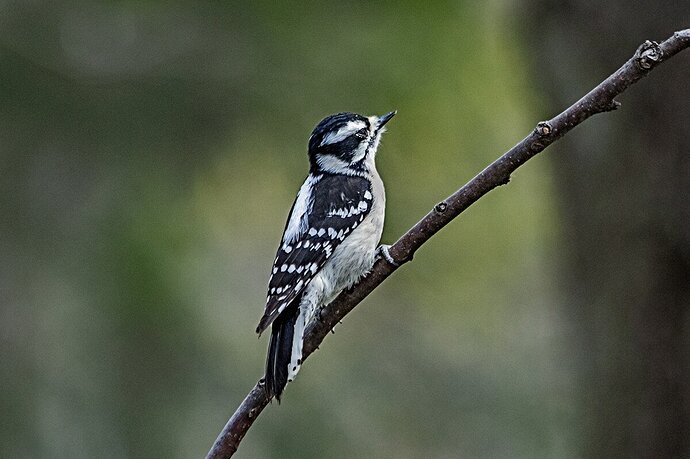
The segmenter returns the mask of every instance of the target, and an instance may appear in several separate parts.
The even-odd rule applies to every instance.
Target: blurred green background
[[[327,114],[348,110],[372,115],[398,109],[380,150],[377,164],[387,186],[388,204],[384,242],[391,243],[431,208],[528,133],[538,120],[553,116],[621,65],[644,39],[661,39],[690,24],[690,9],[680,1],[663,4],[491,0],[486,2],[306,2],[301,4],[143,1],[97,2],[0,1],[0,457],[203,457],[230,414],[262,374],[267,337],[257,340],[254,330],[264,304],[268,274],[290,205],[307,171],[306,141],[315,124]],[[489,194],[425,245],[415,258],[380,287],[329,337],[287,390],[282,405],[270,405],[244,439],[238,457],[566,457],[690,455],[690,227],[690,96],[687,86],[690,55],[681,55],[629,91],[618,113],[598,116],[518,171],[509,185]]]

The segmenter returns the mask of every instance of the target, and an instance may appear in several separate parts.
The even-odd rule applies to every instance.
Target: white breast
[[[336,249],[331,257],[318,274],[321,278],[323,289],[321,303],[326,304],[332,300],[340,291],[351,286],[370,270],[375,260],[375,251],[380,240],[384,224],[385,210],[385,193],[383,184],[378,174],[374,171],[371,177],[373,201],[371,211],[364,220]]]

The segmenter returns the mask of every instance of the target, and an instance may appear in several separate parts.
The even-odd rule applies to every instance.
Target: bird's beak
[[[378,121],[377,130],[381,129],[394,115],[396,115],[397,111],[394,111],[387,113],[379,117],[378,116]]]

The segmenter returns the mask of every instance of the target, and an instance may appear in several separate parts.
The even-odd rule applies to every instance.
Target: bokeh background
[[[397,108],[377,160],[389,195],[384,241],[391,243],[434,205],[528,133],[538,120],[552,117],[621,65],[644,39],[661,39],[690,24],[688,2],[571,1],[401,2],[305,2],[301,4],[133,1],[0,1],[0,457],[202,458],[237,404],[262,374],[267,340],[253,333],[263,307],[268,274],[288,210],[307,170],[306,142],[311,129],[324,115],[345,110],[377,115]],[[690,457],[690,53],[673,59],[622,96],[619,112],[595,117],[514,174],[511,184],[490,193],[424,246],[413,261],[387,280],[335,330],[288,388],[282,404],[269,407],[244,439],[238,457]]]

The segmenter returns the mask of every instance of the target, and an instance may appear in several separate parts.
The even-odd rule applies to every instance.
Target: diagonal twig
[[[303,361],[313,353],[335,325],[401,265],[412,260],[414,253],[430,238],[480,198],[496,187],[507,184],[515,170],[578,125],[593,115],[617,109],[620,105],[615,98],[661,63],[690,46],[690,28],[677,32],[661,43],[645,41],[625,64],[579,100],[552,119],[540,122],[530,134],[492,163],[460,189],[438,204],[423,218],[402,236],[390,249],[390,254],[399,266],[394,266],[383,260],[379,260],[368,275],[349,291],[343,292],[332,302],[323,308],[317,320],[309,326],[305,333],[303,351]],[[207,459],[229,458],[234,454],[247,431],[270,401],[266,395],[262,378],[253,388],[226,424],[208,454]]]

